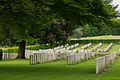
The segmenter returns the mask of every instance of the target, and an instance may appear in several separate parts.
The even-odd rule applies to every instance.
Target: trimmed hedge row
[[[27,46],[26,49],[29,50],[36,50],[43,49],[47,49],[51,47],[48,45],[34,45],[32,46]]]
[[[120,43],[120,39],[78,39],[74,40],[70,40],[70,43],[101,43],[99,42],[104,43]]]
[[[3,51],[3,53],[18,53],[18,48],[17,47],[15,48],[8,48],[2,49]]]
[[[50,46],[48,45],[34,45],[32,46],[26,46],[26,49],[29,50],[33,50],[46,49],[50,48]],[[13,48],[8,48],[2,49],[3,51],[3,53],[18,53],[18,47],[13,47],[15,48],[11,47]]]

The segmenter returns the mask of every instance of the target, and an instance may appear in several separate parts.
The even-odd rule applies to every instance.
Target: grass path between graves
[[[43,64],[33,65],[29,65],[29,60],[14,60],[0,61],[0,80],[114,80],[118,79],[119,80],[120,78],[120,58],[112,65],[112,69],[109,69],[111,70],[107,72],[102,74],[95,74],[96,59],[93,59],[89,60],[86,62],[75,65],[67,65],[65,60],[59,61]]]

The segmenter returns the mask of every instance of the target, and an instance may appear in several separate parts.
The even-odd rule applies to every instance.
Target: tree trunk
[[[19,47],[18,54],[17,58],[20,59],[25,59],[25,41],[23,39],[20,43],[19,41]]]

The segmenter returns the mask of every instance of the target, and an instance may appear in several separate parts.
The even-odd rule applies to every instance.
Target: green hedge
[[[8,48],[2,49],[3,51],[3,53],[18,53],[18,48],[17,47],[15,48]]]
[[[1,50],[3,50],[3,53],[18,53],[18,48],[6,48]]]
[[[47,49],[51,47],[50,45],[34,45],[32,46],[27,46],[26,49],[29,50],[36,50],[43,49]]]
[[[75,40],[70,40],[70,43],[101,43],[99,42],[104,43],[112,43],[110,42],[115,43],[120,43],[120,39],[77,39]]]
[[[50,46],[48,45],[33,45],[31,46],[26,46],[26,49],[29,50],[33,50],[46,49],[50,48]],[[2,49],[3,51],[3,53],[18,53],[18,47],[12,47],[10,48],[6,48]]]

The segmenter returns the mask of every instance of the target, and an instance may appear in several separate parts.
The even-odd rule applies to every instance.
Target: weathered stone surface
[[[111,53],[100,58],[97,58],[96,61],[96,74],[100,73],[104,68],[104,67],[109,66],[109,63],[110,65],[112,61],[113,62],[116,57],[117,53],[116,55],[116,52],[112,53]]]
[[[96,61],[96,74],[100,73],[104,68],[105,66],[105,57],[100,57],[102,58],[97,58]]]

